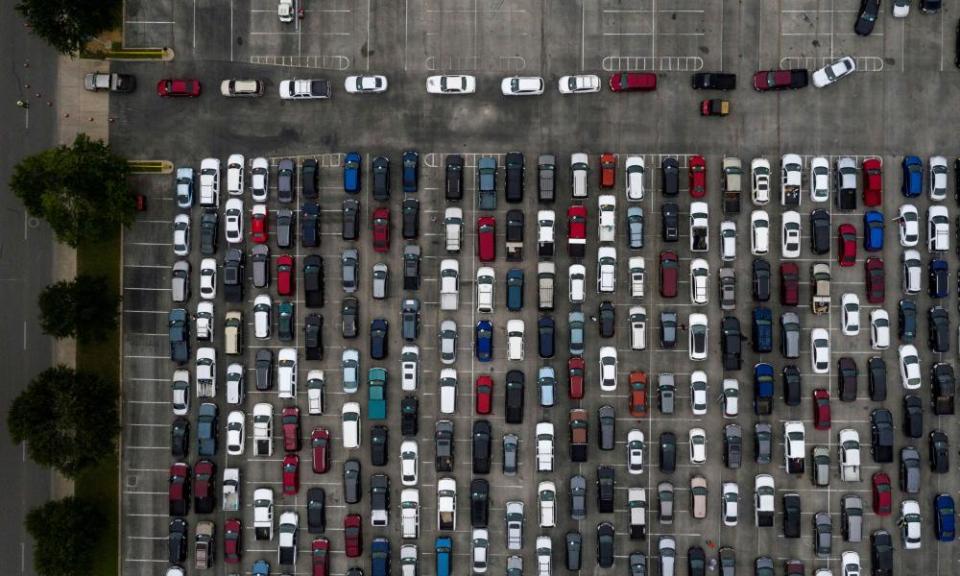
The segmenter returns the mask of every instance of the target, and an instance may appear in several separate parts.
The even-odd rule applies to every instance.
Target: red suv
[[[878,206],[882,204],[882,174],[881,161],[876,158],[869,158],[862,161],[863,179],[863,200],[865,205],[870,206]]]
[[[344,518],[343,524],[344,528],[345,552],[347,557],[359,557],[362,553],[362,519],[360,514],[347,514]]]
[[[224,521],[224,535],[223,539],[224,555],[224,562],[228,564],[239,564],[242,551],[242,528],[241,521],[235,518],[231,518]]]
[[[294,454],[287,454],[282,461],[282,486],[283,494],[288,496],[297,494],[299,490],[299,457]]]
[[[678,292],[679,270],[678,258],[675,252],[669,251],[665,251],[660,253],[660,293],[663,298],[672,298],[676,297]]]
[[[600,188],[613,188],[615,185],[617,161],[615,155],[611,153],[605,153],[600,156]]]
[[[476,412],[479,414],[490,414],[491,410],[493,389],[493,379],[488,375],[484,374],[477,377],[475,385],[476,405]]]
[[[197,513],[205,514],[213,512],[217,496],[215,488],[217,468],[216,464],[210,460],[205,459],[197,462],[194,467],[193,472],[194,473],[193,484],[194,507]]]
[[[375,252],[382,253],[388,252],[390,247],[390,213],[388,208],[381,207],[374,210],[372,215],[373,235],[373,246]]]
[[[892,487],[889,476],[884,472],[877,472],[873,474],[871,481],[872,489],[873,510],[875,514],[879,516],[885,516],[890,515],[892,508]]]
[[[824,389],[814,389],[813,394],[814,418],[814,427],[818,430],[828,430],[831,426],[831,420],[830,397],[828,390]]]
[[[795,263],[789,262],[780,264],[780,292],[781,304],[785,306],[797,306],[799,302],[799,268]]]
[[[329,541],[325,538],[315,538],[312,543],[312,576],[327,576],[329,572]]]
[[[170,516],[185,516],[189,513],[190,505],[190,468],[188,464],[184,463],[175,463],[170,468],[170,474],[168,491],[169,513]]]
[[[651,91],[656,89],[657,85],[657,77],[655,73],[628,72],[613,74],[609,80],[609,86],[612,92],[641,91]]]
[[[478,218],[477,222],[478,236],[478,241],[477,246],[479,259],[483,262],[490,262],[494,260],[496,256],[495,229],[495,217],[486,216]]]
[[[704,158],[698,155],[694,155],[689,158],[688,163],[688,186],[691,197],[696,198],[703,198],[706,194],[706,164]]]
[[[838,258],[840,266],[845,267],[849,267],[855,264],[857,251],[856,230],[852,224],[846,223],[838,226]]]
[[[579,356],[571,356],[568,361],[568,383],[569,397],[572,399],[582,399],[584,394],[584,379],[585,363],[583,358]]]
[[[281,413],[281,420],[284,446],[284,450],[291,452],[296,452],[300,450],[300,412],[298,407],[284,407]]]
[[[630,399],[630,412],[633,417],[643,417],[647,415],[647,376],[645,372],[638,370],[629,373]]]
[[[285,296],[293,294],[294,290],[293,258],[288,255],[280,255],[277,261],[277,286],[278,294]]]
[[[329,469],[330,449],[329,445],[330,439],[329,431],[325,428],[321,427],[315,427],[311,434],[312,464],[312,468],[315,473],[324,473]]]
[[[866,292],[866,298],[869,303],[874,304],[883,304],[885,296],[884,261],[880,258],[872,257],[866,260],[864,265]]]

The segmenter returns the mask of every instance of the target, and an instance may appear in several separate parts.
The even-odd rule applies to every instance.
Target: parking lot
[[[304,19],[280,26],[273,2],[235,1],[229,5],[171,0],[126,3],[127,44],[172,46],[178,58],[170,64],[116,64],[115,70],[135,72],[147,89],[112,101],[112,146],[133,158],[163,158],[197,170],[201,159],[239,153],[270,158],[274,186],[278,158],[319,159],[322,240],[319,249],[291,248],[299,275],[304,255],[319,254],[325,262],[324,360],[305,361],[303,343],[304,293],[298,277],[296,307],[302,435],[322,425],[333,434],[333,470],[321,476],[309,470],[309,449],[301,450],[301,490],[297,496],[281,497],[279,437],[272,458],[226,456],[221,445],[216,464],[241,468],[245,552],[240,567],[224,566],[219,541],[215,573],[249,572],[253,561],[265,557],[276,569],[276,542],[256,542],[252,532],[252,490],[267,486],[275,490],[275,518],[286,509],[300,511],[300,557],[294,574],[310,573],[309,540],[305,527],[305,490],[316,485],[326,489],[333,575],[359,564],[368,574],[371,537],[389,535],[396,569],[399,538],[399,380],[401,264],[399,167],[403,149],[420,151],[420,245],[423,252],[420,401],[420,574],[433,574],[436,503],[433,427],[438,417],[438,324],[450,318],[459,326],[458,403],[455,415],[458,520],[453,550],[457,561],[469,558],[470,434],[475,415],[472,384],[480,373],[494,377],[493,437],[491,571],[502,572],[507,554],[501,543],[505,501],[524,500],[527,510],[523,552],[525,573],[536,569],[533,541],[541,532],[552,536],[554,572],[562,571],[563,534],[576,529],[584,535],[584,572],[625,573],[628,553],[642,550],[656,566],[658,536],[672,534],[682,563],[690,546],[699,545],[711,559],[722,545],[736,548],[738,573],[751,573],[756,556],[793,559],[840,574],[839,553],[855,549],[869,568],[869,542],[847,543],[840,538],[840,498],[854,492],[866,500],[866,533],[883,527],[894,535],[896,574],[953,574],[960,558],[955,546],[934,542],[931,503],[935,493],[959,494],[956,474],[932,474],[927,467],[926,441],[904,437],[896,349],[870,351],[861,248],[856,267],[837,267],[836,245],[821,259],[809,250],[807,162],[815,156],[881,157],[884,167],[886,295],[884,307],[895,322],[901,279],[895,214],[901,202],[899,164],[905,154],[955,156],[956,118],[940,104],[960,97],[953,61],[954,12],[893,22],[886,11],[870,39],[851,34],[857,2],[685,3],[667,7],[661,2],[554,4],[414,1],[390,5],[332,2],[306,4]],[[720,167],[722,156],[767,157],[776,172],[782,153],[801,153],[805,163],[800,293],[802,404],[785,406],[779,379],[772,417],[756,417],[750,408],[753,363],[770,362],[778,375],[785,362],[778,352],[758,356],[745,341],[743,369],[735,374],[721,371],[717,279],[719,269]],[[176,213],[172,177],[140,176],[134,185],[147,196],[148,210],[124,235],[122,549],[125,574],[161,573],[167,565],[170,377],[166,321],[170,307],[171,225]],[[586,315],[596,316],[597,160],[601,152],[617,153],[617,290],[614,296],[620,383],[616,393],[601,393],[597,385],[599,345],[595,324],[588,325],[586,396],[574,402],[565,395],[567,350],[566,209],[570,204],[569,159],[572,152],[590,153]],[[681,177],[679,244],[663,243],[660,234],[660,160],[677,156],[683,174],[692,154],[703,154],[708,164],[710,303],[699,307],[689,297],[686,177]],[[503,189],[503,155],[523,151],[527,165],[525,200],[520,206],[497,202],[496,313],[476,313],[475,160],[491,154],[499,159],[498,191]],[[362,371],[378,365],[388,369],[389,465],[382,469],[371,466],[367,435],[358,451],[342,449],[340,353],[345,346],[360,350]],[[889,408],[897,428],[895,450],[914,444],[922,454],[923,549],[903,552],[896,522],[898,463],[877,465],[868,454],[871,410]],[[456,313],[439,311],[437,276],[442,257],[443,159],[449,153],[465,154],[465,244],[460,255],[460,305]],[[543,361],[536,355],[536,210],[546,207],[557,213],[557,356]],[[865,71],[828,90],[771,95],[749,91],[749,75],[761,67],[814,66],[846,53]],[[723,467],[721,404],[712,402],[705,417],[691,415],[688,375],[699,368],[709,373],[709,398],[718,398],[723,375],[740,381],[744,460],[739,471]],[[661,74],[655,94],[560,97],[553,88],[559,75],[647,69]],[[785,419],[805,422],[807,448],[830,447],[832,479],[826,490],[784,472],[781,422]],[[361,460],[364,492],[373,472],[387,472],[392,479],[390,528],[370,529],[368,493],[356,506],[343,503],[341,465],[349,457]],[[685,332],[674,351],[660,349],[656,321],[661,310],[708,313],[711,355],[705,363],[688,360]],[[369,166],[381,154],[393,160],[392,243],[389,254],[376,254],[371,247]],[[652,392],[648,417],[635,419],[628,414],[626,377],[633,369],[646,371],[653,389],[660,372],[677,375],[678,412],[660,415]],[[737,71],[739,88],[729,95],[734,111],[728,119],[701,118],[695,113],[702,94],[689,90],[689,72],[699,69]],[[363,154],[362,231],[357,243],[340,239],[341,160],[352,149]],[[623,159],[640,154],[646,159],[645,246],[638,251],[627,248]],[[352,342],[339,339],[341,250],[360,249],[360,337]],[[647,350],[629,350],[627,258],[646,257]],[[749,182],[745,182],[736,258],[737,316],[746,335],[750,329]],[[279,102],[275,95],[278,80],[307,74],[333,79],[335,96],[324,103]],[[462,98],[425,98],[422,77],[451,70],[478,74],[478,95]],[[856,428],[863,446],[862,483],[841,483],[837,468],[837,431]],[[773,474],[778,492],[776,526],[757,530],[753,523],[753,478],[759,473]],[[590,413],[589,462],[578,465],[566,461],[568,410],[579,405]],[[833,275],[831,313],[815,317],[809,310],[809,264],[830,261]],[[205,94],[195,102],[159,100],[148,87],[162,76],[200,77]],[[343,75],[364,69],[389,75],[391,91],[379,97],[349,97],[340,89]],[[543,74],[549,94],[507,102],[496,90],[501,75]],[[527,381],[523,424],[504,423],[504,374],[522,368]],[[534,427],[541,420],[555,424],[557,467],[552,475],[535,473]],[[542,206],[536,200],[536,157],[543,152],[558,155],[558,201]],[[650,510],[647,540],[629,541],[626,490],[645,486]],[[246,76],[265,79],[268,94],[259,100],[225,101],[215,94],[220,79]],[[679,297],[665,300],[657,290],[657,256],[665,248],[677,251],[682,265]],[[504,260],[505,212],[521,207],[527,216],[523,262]],[[558,484],[558,526],[541,531],[536,525],[536,483],[549,478]],[[894,482],[894,514],[883,519],[870,513],[870,474],[882,468]],[[810,373],[809,330],[819,327],[832,330],[832,363],[828,377]],[[616,565],[608,571],[595,568],[595,526],[606,519],[616,525]],[[800,492],[804,519],[801,539],[782,538],[780,493]],[[830,560],[813,558],[811,517],[820,510],[831,513],[835,533]],[[364,515],[364,557],[350,560],[343,555],[342,517],[350,511]],[[870,402],[866,390],[866,361],[877,353],[887,362],[889,394],[885,402]],[[836,359],[851,356],[860,368],[858,400],[849,404],[838,399]],[[839,299],[847,291],[861,296],[863,330],[854,338],[840,334]],[[323,416],[307,416],[305,374],[314,367],[325,371],[328,392]],[[596,468],[616,467],[616,513],[596,513]],[[741,511],[737,528],[725,528],[720,519],[720,486],[730,480],[740,485]],[[645,470],[641,476],[627,475],[624,440],[634,426],[646,436]],[[588,478],[588,518],[570,520],[566,481],[575,473]],[[494,325],[494,362],[481,364],[473,355],[473,326],[486,315]],[[537,369],[554,366],[561,384],[556,407],[539,408],[535,384]],[[390,356],[382,362],[369,359],[369,322],[376,317],[390,321]],[[774,425],[773,464],[754,464],[752,430],[758,420]],[[504,278],[514,266],[525,271],[525,306],[519,314],[506,311]],[[811,389],[830,389],[834,426],[822,432],[812,427]],[[658,469],[657,441],[663,431],[674,431],[680,441],[677,472],[665,474]],[[688,486],[695,473],[709,479],[708,515],[701,521],[689,516]],[[672,526],[656,521],[656,486],[665,479],[675,486],[678,511]],[[522,318],[528,331],[523,363],[506,360],[506,321]],[[597,408],[608,403],[616,409],[616,450],[598,450]],[[500,437],[508,432],[520,436],[519,475],[502,476]],[[934,361],[953,362],[955,352],[933,356],[925,344],[927,324],[921,317],[917,339],[925,381],[920,397],[931,399],[925,376]],[[370,270],[377,261],[389,263],[392,278],[389,299],[372,300]],[[686,456],[688,429],[707,430],[707,464],[691,466]],[[244,306],[214,301],[220,334],[225,311],[237,308],[251,324],[255,289],[247,280]],[[780,262],[778,184],[771,205],[771,266]],[[258,394],[249,378],[246,402],[248,442],[253,403],[284,404],[273,391]],[[193,295],[185,307],[193,314],[197,301],[199,207],[193,215]],[[942,429],[954,439],[959,431],[952,417],[936,417],[926,406],[923,430]],[[841,213],[829,202],[833,228],[849,222],[862,234],[863,208]],[[241,361],[251,370],[256,349],[289,344],[254,340],[250,325]],[[219,388],[229,362],[218,337]],[[218,392],[222,442],[229,407]],[[783,310],[775,294],[768,304],[776,325]],[[921,315],[932,304],[925,291],[915,298]],[[955,315],[958,297],[953,293],[940,304]],[[220,531],[227,516],[218,506],[212,518]],[[365,389],[357,395],[367,432]],[[914,201],[923,216],[929,199]],[[271,190],[271,219],[278,204]],[[278,301],[275,285],[264,291]]]

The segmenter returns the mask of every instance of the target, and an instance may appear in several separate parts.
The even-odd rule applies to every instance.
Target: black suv
[[[935,306],[928,309],[928,344],[931,351],[941,353],[949,351],[949,314],[943,307]]]
[[[876,409],[871,414],[871,452],[876,463],[888,463],[893,462],[893,420],[892,415],[887,409]]]
[[[374,199],[378,201],[385,201],[389,200],[390,194],[390,162],[388,158],[380,156],[374,159],[372,163],[373,177],[373,191]]]
[[[456,154],[446,155],[445,164],[445,196],[447,200],[458,200],[462,199],[463,193],[463,171],[464,163],[463,156]]]
[[[830,249],[830,215],[826,210],[820,209],[816,209],[811,212],[809,217],[811,230],[810,243],[811,241],[811,251],[815,254],[820,255],[827,254]]]
[[[672,157],[666,157],[661,162],[661,169],[662,179],[661,186],[663,195],[669,197],[676,197],[679,193],[679,166],[676,159]]]
[[[303,280],[305,296],[305,306],[309,308],[316,308],[324,306],[324,271],[322,258],[318,255],[308,255],[304,260],[303,275]]]
[[[419,234],[419,202],[416,198],[408,197],[403,200],[402,207],[402,237],[405,239],[416,239]]]
[[[597,466],[597,499],[598,511],[601,513],[612,513],[614,509],[615,479],[615,469],[611,466]]]
[[[787,538],[799,538],[801,529],[801,499],[798,493],[788,493],[783,495],[782,499],[784,508],[783,525],[784,536]]]
[[[917,333],[917,308],[915,302],[905,299],[901,299],[898,304],[898,332],[900,340],[906,344],[913,343]]]
[[[729,73],[720,73],[705,72],[701,73],[695,73],[692,78],[692,88],[697,89],[732,90],[736,89],[736,75]]]
[[[389,430],[386,426],[380,425],[371,426],[370,439],[371,463],[375,466],[387,466],[387,458],[388,450]]]
[[[525,171],[523,154],[519,152],[510,152],[505,156],[506,172],[505,198],[508,203],[518,203],[523,201],[524,185],[524,173]]]
[[[473,427],[472,447],[473,459],[473,474],[489,474],[491,465],[492,439],[491,440],[492,428],[488,420],[479,420],[474,422]]]
[[[317,179],[318,175],[318,162],[314,159],[304,159],[301,165],[301,184],[303,197],[309,200],[313,200],[317,199],[318,195]]]
[[[923,423],[923,404],[921,398],[915,394],[906,394],[903,398],[903,430],[905,435],[910,438],[918,438],[922,437]]]
[[[505,422],[513,424],[518,424],[523,421],[524,401],[524,391],[525,377],[523,372],[518,370],[510,370],[506,376],[505,409]]]
[[[409,395],[403,398],[401,404],[401,434],[406,437],[412,436],[416,436],[418,432],[418,400],[415,396]]]
[[[769,263],[765,260],[761,258],[755,258],[752,264],[752,291],[753,299],[760,302],[764,302],[769,301],[770,297],[771,272]]]
[[[315,202],[306,202],[301,205],[301,210],[300,214],[301,220],[301,247],[310,248],[319,246],[319,205]]]
[[[203,255],[212,255],[216,253],[217,247],[219,216],[216,208],[205,208],[202,213],[200,227],[200,253]]]
[[[659,448],[659,464],[661,472],[674,472],[676,468],[677,447],[677,443],[675,434],[671,432],[664,432],[660,435]]]
[[[602,301],[599,306],[598,311],[598,326],[600,338],[611,338],[615,335],[616,313],[614,305],[608,301]]]
[[[842,357],[838,359],[838,372],[839,392],[840,400],[848,402],[855,401],[857,396],[858,367],[852,357]]]
[[[416,245],[407,245],[404,247],[403,260],[403,286],[405,290],[418,290],[420,286],[420,274],[421,248]]]
[[[723,366],[725,370],[740,370],[742,362],[741,353],[741,346],[742,336],[739,321],[735,316],[724,316],[722,323],[722,350]]]
[[[490,490],[488,481],[484,479],[473,479],[470,485],[470,508],[471,526],[474,528],[487,528],[489,519],[489,494]]]
[[[873,356],[868,361],[868,388],[871,401],[885,402],[887,396],[886,375],[886,365],[884,359],[878,356]]]
[[[235,303],[239,303],[243,301],[244,287],[244,265],[245,255],[243,251],[237,248],[231,248],[226,251],[223,268],[224,299],[228,302]]]

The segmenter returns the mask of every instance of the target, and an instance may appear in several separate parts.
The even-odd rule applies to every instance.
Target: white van
[[[297,353],[295,348],[284,348],[279,351],[277,366],[277,377],[278,397],[288,399],[295,399],[297,388]]]
[[[360,412],[360,405],[356,402],[346,402],[342,408],[342,429],[343,447],[347,449],[356,448],[360,447],[360,427],[361,423]]]
[[[261,294],[256,297],[254,303],[254,317],[255,337],[259,339],[269,339],[271,330],[272,302],[269,295]]]
[[[418,387],[420,351],[418,345],[408,345],[402,347],[401,354],[401,389],[404,391],[416,391]]]
[[[571,155],[571,174],[572,196],[575,198],[587,198],[588,157],[587,153],[575,153]]]
[[[570,265],[568,270],[569,286],[569,301],[572,303],[583,303],[585,299],[585,277],[586,271],[585,266],[580,264]]]
[[[229,156],[227,164],[227,190],[230,195],[242,195],[244,188],[244,182],[245,160],[244,156],[239,154],[233,154]]]
[[[456,370],[452,368],[446,368],[441,370],[438,386],[439,388],[440,408],[440,412],[444,414],[453,414],[456,410],[456,392],[458,375]]]
[[[482,267],[477,270],[476,279],[476,285],[477,311],[483,313],[492,313],[494,308],[495,282],[495,273],[493,268],[489,267]]]
[[[243,403],[245,397],[244,374],[244,368],[242,364],[236,363],[231,363],[226,370],[226,400],[228,404],[234,405],[238,405]]]
[[[525,326],[523,320],[517,319],[510,319],[507,324],[508,348],[508,360],[522,361],[524,357],[523,343]]]

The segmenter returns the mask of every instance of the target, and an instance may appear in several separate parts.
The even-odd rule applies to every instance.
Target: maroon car
[[[321,427],[317,427],[312,431],[311,438],[312,459],[313,461],[312,466],[314,473],[325,473],[329,469],[330,449],[329,450],[330,434],[326,428]]]
[[[781,70],[773,70],[759,71],[753,75],[753,86],[756,91],[770,91],[802,88],[808,86],[808,71],[805,69],[785,69]]]
[[[291,406],[283,408],[281,418],[284,446],[284,450],[290,452],[295,452],[299,451],[301,446],[300,433],[300,412],[298,407]]]
[[[789,262],[780,264],[780,292],[781,304],[785,306],[797,306],[799,302],[799,268],[795,263]]]
[[[676,253],[671,251],[665,251],[660,253],[660,293],[663,298],[673,298],[677,296],[679,279],[678,258]]]
[[[359,557],[362,553],[363,546],[362,541],[362,517],[358,514],[354,513],[345,515],[343,523],[344,529],[345,552],[347,557]]]
[[[224,521],[224,535],[223,539],[224,555],[224,562],[230,564],[236,564],[240,562],[242,550],[242,530],[241,521],[235,518],[231,518]]]
[[[188,464],[184,463],[175,463],[170,468],[170,473],[168,490],[169,516],[185,516],[189,513],[190,505],[190,468]]]
[[[216,474],[217,468],[215,463],[209,460],[205,459],[196,463],[194,467],[194,504],[196,512],[204,514],[213,512],[217,495],[215,485]]]
[[[866,298],[869,303],[874,304],[883,304],[885,297],[885,288],[884,263],[882,259],[875,257],[867,259],[864,264],[866,291]]]

